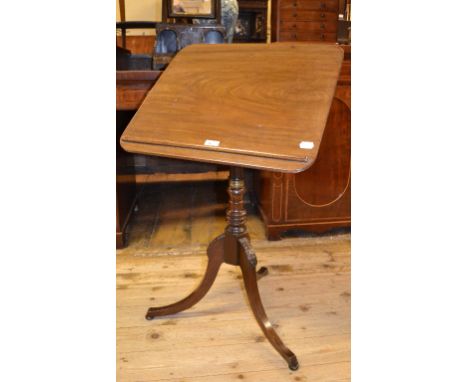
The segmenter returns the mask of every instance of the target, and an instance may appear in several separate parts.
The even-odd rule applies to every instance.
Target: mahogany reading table
[[[231,166],[228,194],[227,225],[225,232],[211,242],[207,249],[208,261],[206,272],[198,288],[185,298],[171,305],[150,308],[145,316],[148,320],[188,309],[204,297],[212,285],[222,263],[240,266],[249,301],[256,319],[264,334],[293,371],[299,367],[296,355],[283,344],[267,317],[260,298],[257,282],[256,256],[251,246],[245,223],[246,212],[243,205],[244,185],[243,167],[265,170],[294,173],[302,171],[311,166],[317,155],[333,97],[344,53],[338,46],[276,43],[272,44],[243,44],[191,45],[178,53],[146,98],[121,137],[121,146],[129,152],[222,164]]]

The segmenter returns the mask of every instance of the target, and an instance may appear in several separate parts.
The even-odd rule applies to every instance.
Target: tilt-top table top
[[[131,152],[267,170],[293,173],[303,171],[313,163],[317,155],[333,97],[343,58],[343,51],[336,45],[275,43],[271,44],[240,44],[192,45],[185,48],[174,58],[148,95],[121,137],[121,144],[124,149]]]

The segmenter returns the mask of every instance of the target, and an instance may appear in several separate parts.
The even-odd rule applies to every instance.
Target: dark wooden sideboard
[[[316,232],[323,232],[333,228],[351,226],[351,129],[351,46],[343,46],[345,57],[332,106],[318,156],[315,163],[307,170],[298,174],[287,174],[262,171],[257,173],[256,182],[256,193],[261,214],[265,224],[266,233],[269,240],[278,240],[283,232],[298,229]]]

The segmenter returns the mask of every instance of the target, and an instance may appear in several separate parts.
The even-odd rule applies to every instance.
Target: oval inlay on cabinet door
[[[324,207],[340,199],[350,185],[350,177],[351,149],[350,145],[351,123],[350,109],[344,102],[334,97],[326,128],[323,135],[318,155],[314,164],[307,170],[294,176],[293,186],[296,194],[303,202],[315,207]]]

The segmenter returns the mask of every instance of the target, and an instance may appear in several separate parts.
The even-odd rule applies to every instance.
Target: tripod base
[[[229,223],[224,234],[219,236],[211,242],[207,249],[208,259],[207,269],[199,286],[187,297],[173,304],[165,306],[149,308],[146,314],[146,319],[151,320],[157,317],[174,314],[190,308],[202,299],[212,286],[222,263],[226,263],[240,267],[242,272],[245,287],[250,305],[258,324],[271,344],[286,361],[291,370],[297,370],[299,366],[296,356],[290,349],[286,347],[274,329],[265,312],[259,293],[257,280],[268,273],[268,269],[264,267],[260,268],[259,272],[256,271],[257,260],[249,239],[244,222],[246,213],[243,207],[243,197],[244,189],[243,184],[242,169],[234,168],[231,172],[229,193],[230,197],[230,207],[227,213]]]

